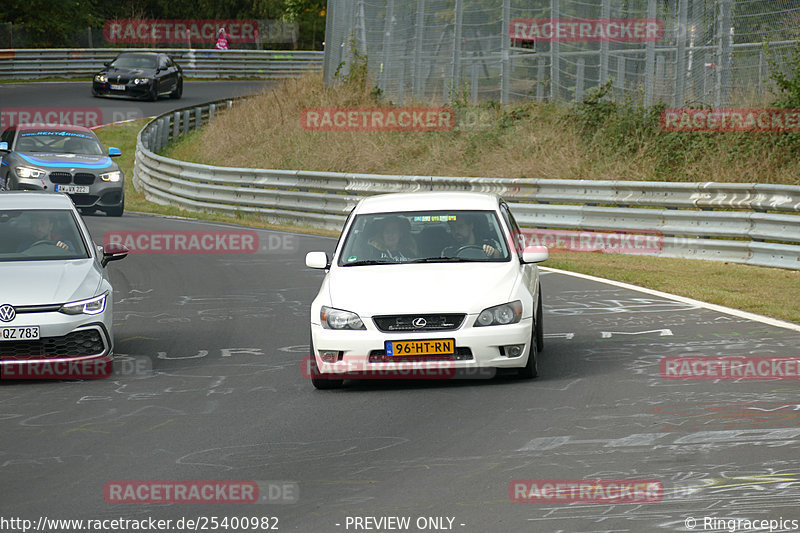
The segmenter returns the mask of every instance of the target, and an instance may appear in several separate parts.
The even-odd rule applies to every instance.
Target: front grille
[[[473,356],[470,348],[466,347],[456,347],[456,355],[450,355],[411,356],[386,356],[385,350],[373,350],[369,352],[368,362],[373,363],[414,362],[425,361],[458,361],[473,360]]]
[[[49,176],[52,183],[59,184],[67,184],[71,183],[72,175],[68,172],[51,172]]]
[[[92,185],[95,179],[95,175],[87,173],[76,173],[74,176],[74,183],[78,185]]]
[[[89,207],[93,206],[97,203],[98,197],[97,195],[83,194],[69,194],[69,195],[76,207]]]
[[[12,358],[43,358],[74,357],[96,355],[102,354],[106,350],[99,330],[83,330],[56,337],[45,337],[38,340],[22,341],[0,341],[0,356]]]
[[[373,317],[373,321],[378,329],[383,332],[416,331],[445,331],[458,329],[464,321],[465,314],[410,314],[406,315],[395,315],[379,316]],[[424,319],[425,326],[415,326],[414,323],[417,319]]]

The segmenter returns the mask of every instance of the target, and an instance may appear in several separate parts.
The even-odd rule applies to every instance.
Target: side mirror
[[[8,143],[6,142],[0,142],[0,151],[8,151]]]
[[[326,253],[324,252],[314,251],[316,252],[308,252],[306,256],[306,266],[310,268],[317,269],[325,269],[329,268],[330,264]]]
[[[111,157],[116,157],[121,155],[122,153],[120,149],[115,147],[109,147],[108,150],[108,155]]]
[[[522,259],[523,263],[538,263],[547,260],[549,257],[549,252],[546,246],[530,246],[523,249]]]
[[[102,64],[106,67],[110,67],[111,66],[111,62],[105,62]]]
[[[129,254],[129,249],[123,245],[115,243],[111,243],[101,247],[102,253],[101,265],[105,267],[109,262],[124,259]]]

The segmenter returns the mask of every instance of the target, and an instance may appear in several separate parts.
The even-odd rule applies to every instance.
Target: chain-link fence
[[[700,104],[717,106],[767,103],[772,98],[768,87],[770,58],[782,65],[781,54],[798,45],[800,37],[800,0],[334,0],[328,0],[325,67],[325,83],[334,83],[337,72],[347,71],[356,53],[367,58],[369,75],[388,98],[394,101],[445,101],[466,97],[472,101],[536,99],[540,101],[580,99],[591,88],[610,83],[614,97],[648,105],[661,101],[669,105]]]

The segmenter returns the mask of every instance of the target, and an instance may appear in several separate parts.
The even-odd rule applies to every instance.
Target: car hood
[[[331,270],[326,280],[332,307],[356,312],[364,318],[379,314],[399,314],[429,312],[477,313],[487,307],[507,302],[518,280],[519,264],[513,261],[498,263],[418,264],[338,267]]]
[[[101,73],[106,74],[109,78],[118,76],[127,78],[144,77],[153,77],[155,74],[155,69],[143,69],[121,68],[115,68],[111,67],[103,70]],[[110,78],[108,82],[111,82]]]
[[[34,152],[36,153],[22,153],[18,152],[17,154],[21,160],[36,166],[62,169],[65,168],[88,169],[104,169],[111,168],[114,164],[109,156],[105,155],[99,155],[69,154],[61,153],[55,154]]]
[[[0,305],[8,303],[15,306],[30,305],[62,304],[95,296],[102,281],[102,276],[92,259],[80,259],[63,261],[25,261],[0,263],[3,273],[0,279]]]

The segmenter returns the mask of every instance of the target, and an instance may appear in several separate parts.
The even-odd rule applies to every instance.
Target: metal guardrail
[[[296,77],[310,71],[322,71],[324,52],[310,51],[293,51],[221,50],[179,48],[175,49],[155,49],[155,51],[169,54],[182,68],[187,77],[201,78],[252,77],[267,79],[276,79]],[[26,49],[0,50],[0,79],[30,79],[52,77],[90,77],[104,67],[103,63],[110,61],[123,51],[139,52],[148,50],[143,48],[125,49],[110,49]]]
[[[522,228],[547,228],[592,231],[633,232],[657,232],[664,242],[658,256],[709,259],[800,270],[800,186],[729,183],[687,183],[418,176],[403,176],[217,167],[175,160],[156,154],[174,139],[208,122],[219,110],[232,107],[234,100],[223,100],[201,106],[177,110],[155,118],[140,131],[137,143],[133,182],[149,200],[193,210],[213,210],[234,213],[255,213],[274,222],[307,225],[340,231],[348,212],[363,196],[384,193],[436,190],[493,192],[507,198]]]

